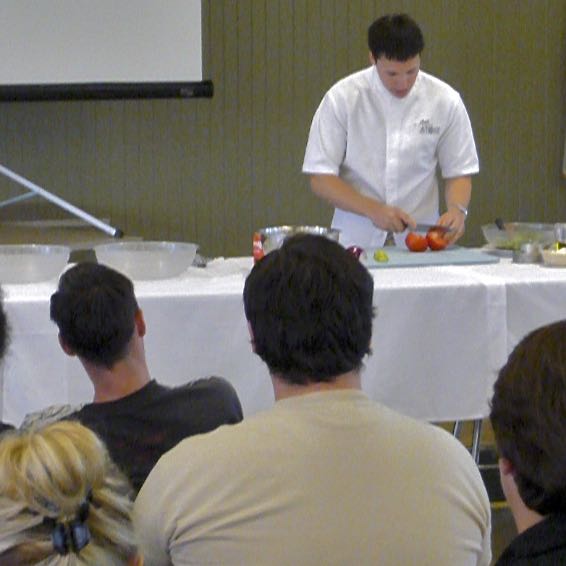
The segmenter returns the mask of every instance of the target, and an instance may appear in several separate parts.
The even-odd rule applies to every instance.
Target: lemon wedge
[[[389,261],[389,257],[386,252],[382,249],[376,249],[373,255],[374,260],[378,262],[387,262]]]

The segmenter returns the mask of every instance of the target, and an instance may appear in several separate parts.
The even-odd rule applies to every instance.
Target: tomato
[[[423,252],[427,249],[429,244],[426,236],[413,232],[409,232],[405,239],[405,243],[408,249],[413,252]]]
[[[347,248],[347,251],[351,253],[355,257],[359,260],[360,258],[364,252],[363,248],[354,245]]]
[[[426,238],[429,246],[431,250],[435,251],[439,251],[444,249],[448,246],[448,241],[444,238],[444,234],[442,230],[432,229],[427,232]]]

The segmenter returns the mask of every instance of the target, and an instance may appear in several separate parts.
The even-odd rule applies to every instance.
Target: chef
[[[332,226],[341,230],[341,243],[346,246],[378,247],[383,245],[388,232],[395,233],[396,244],[402,244],[406,228],[415,228],[416,222],[437,224],[452,228],[446,236],[452,243],[462,236],[472,189],[471,176],[479,171],[479,163],[469,117],[458,92],[442,81],[420,70],[420,55],[424,47],[423,35],[418,25],[406,14],[385,15],[372,23],[368,32],[371,66],[339,81],[326,93],[313,118],[302,171],[309,175],[313,193],[335,206]],[[443,179],[446,210],[439,218],[437,166]]]

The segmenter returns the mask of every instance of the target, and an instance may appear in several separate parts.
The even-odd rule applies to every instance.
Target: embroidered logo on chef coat
[[[419,134],[438,134],[440,131],[440,126],[434,126],[429,119],[422,119],[418,124]]]

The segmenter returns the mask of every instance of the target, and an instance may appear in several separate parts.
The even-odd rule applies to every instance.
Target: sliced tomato
[[[410,251],[417,252],[423,252],[427,250],[428,244],[427,237],[421,234],[414,232],[409,232],[405,239],[405,243],[407,247]]]
[[[430,249],[434,251],[439,251],[444,249],[448,246],[448,241],[444,238],[444,234],[442,230],[430,229],[426,236]]]

